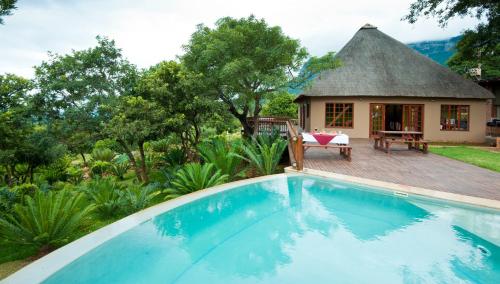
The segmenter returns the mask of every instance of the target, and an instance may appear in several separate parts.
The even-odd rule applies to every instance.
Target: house
[[[487,122],[491,115],[492,93],[470,80],[465,79],[447,68],[418,53],[404,44],[379,31],[376,27],[368,24],[361,28],[347,44],[336,55],[342,62],[342,66],[333,70],[328,70],[321,73],[312,81],[311,85],[296,98],[295,102],[299,104],[299,125],[306,131],[341,131],[353,138],[368,138],[380,130],[395,130],[422,131],[425,139],[434,141],[473,142],[484,142]]]
[[[495,99],[492,102],[491,118],[500,118],[500,76],[499,78],[483,79],[477,81],[478,84],[485,88],[489,90],[495,95]]]

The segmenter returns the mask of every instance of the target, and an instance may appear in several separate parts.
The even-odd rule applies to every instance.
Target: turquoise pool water
[[[428,200],[400,197],[387,193],[326,179],[303,176],[280,176],[275,179],[240,187],[198,200],[160,215],[106,242],[65,267],[47,279],[44,283],[500,283],[500,213],[495,211],[487,211]]]

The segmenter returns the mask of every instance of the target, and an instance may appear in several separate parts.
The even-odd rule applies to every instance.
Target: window
[[[441,115],[440,124],[441,130],[450,131],[469,131],[469,105],[441,105]]]
[[[326,103],[325,116],[325,127],[332,127],[353,128],[353,103]]]

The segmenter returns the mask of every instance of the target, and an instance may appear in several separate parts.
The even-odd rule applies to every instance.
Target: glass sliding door
[[[370,137],[378,133],[376,131],[385,130],[385,105],[383,104],[372,103],[371,105],[370,103]]]
[[[403,105],[403,131],[414,131],[423,132],[423,112],[424,106],[422,105]]]

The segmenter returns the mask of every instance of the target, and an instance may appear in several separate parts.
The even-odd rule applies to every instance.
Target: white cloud
[[[4,26],[0,26],[0,73],[10,72],[30,77],[33,73],[32,67],[47,58],[47,51],[66,53],[74,49],[82,49],[95,45],[95,35],[103,35],[115,39],[125,56],[140,67],[146,67],[166,59],[173,59],[182,52],[182,45],[186,43],[198,24],[203,23],[212,26],[217,19],[225,16],[244,17],[253,14],[260,18],[264,18],[272,25],[280,25],[288,36],[300,39],[312,54],[319,55],[331,50],[338,51],[364,23],[369,23],[378,26],[380,30],[403,42],[412,42],[422,40],[444,38],[457,35],[466,28],[472,28],[478,21],[474,19],[455,19],[444,29],[439,28],[435,19],[421,19],[414,26],[400,20],[407,12],[411,0],[367,0],[333,1],[316,0],[304,1],[295,0],[285,1],[260,0],[246,1],[216,0],[209,1],[197,0],[176,1],[158,0],[137,1],[133,0],[93,0],[81,1],[31,0],[20,0],[14,15],[6,18]]]

